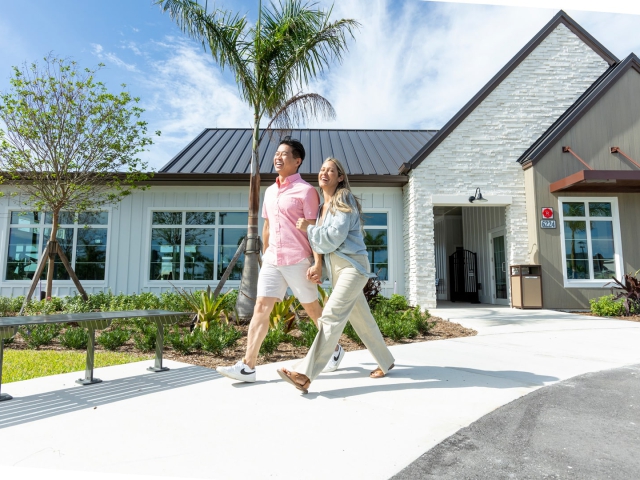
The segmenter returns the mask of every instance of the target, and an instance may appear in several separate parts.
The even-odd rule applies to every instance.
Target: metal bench
[[[29,316],[0,317],[0,401],[12,399],[10,395],[1,393],[2,366],[3,360],[4,339],[12,337],[16,333],[19,326],[33,326],[47,324],[79,323],[88,329],[89,336],[87,348],[85,376],[75,382],[81,385],[87,385],[102,382],[93,376],[94,360],[95,330],[107,328],[114,319],[137,318],[145,318],[155,320],[157,327],[155,365],[146,369],[155,372],[170,370],[162,365],[162,358],[164,338],[164,325],[175,323],[181,318],[193,313],[176,312],[160,310],[134,310],[132,311],[101,312],[47,315]]]

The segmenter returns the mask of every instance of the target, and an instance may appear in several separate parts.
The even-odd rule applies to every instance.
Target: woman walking
[[[322,166],[317,179],[325,200],[319,210],[316,226],[301,217],[295,227],[306,232],[312,248],[316,252],[324,255],[324,262],[333,290],[318,321],[320,330],[305,358],[295,365],[295,372],[284,368],[278,370],[279,376],[306,394],[310,383],[320,374],[330,358],[348,320],[378,364],[378,368],[369,374],[373,378],[382,378],[394,365],[394,360],[371,313],[362,289],[372,275],[363,236],[360,203],[351,191],[346,173],[340,162],[333,158],[328,158]],[[320,282],[318,275],[309,269],[308,275],[310,280]],[[339,349],[338,354],[344,355],[344,351]]]

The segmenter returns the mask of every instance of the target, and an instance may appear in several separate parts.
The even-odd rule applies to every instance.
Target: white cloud
[[[432,3],[404,2],[401,9],[395,2],[381,1],[355,0],[351,2],[336,4],[334,14],[336,18],[355,18],[363,24],[342,65],[334,65],[324,79],[311,86],[327,97],[337,110],[337,121],[321,125],[328,128],[439,128],[477,92],[550,19],[554,12],[535,9],[507,9]]]
[[[106,52],[101,44],[91,44],[93,49],[93,54],[101,60],[103,60],[116,66],[124,69],[130,72],[137,72],[138,70],[135,64],[131,64],[127,63],[120,58],[115,54],[111,52]]]
[[[226,82],[213,60],[192,42],[182,39],[167,38],[164,42],[156,45],[169,53],[164,59],[153,62],[147,76],[142,82],[147,92],[143,97],[142,105],[147,111],[145,116],[153,119],[149,126],[151,130],[162,130],[162,136],[154,140],[156,143],[144,157],[153,168],[160,168],[199,134],[204,128],[230,127],[250,128],[252,116],[249,107],[241,100],[236,86]]]
[[[337,121],[312,125],[327,128],[440,128],[492,78],[555,14],[558,10],[471,5],[434,2],[377,0],[352,0],[348,2],[335,2],[334,18],[354,18],[362,24],[342,65],[333,65],[324,78],[310,85],[309,89],[325,95],[337,110]],[[640,38],[633,34],[640,29],[640,16],[575,12],[574,19],[615,54],[624,59],[631,51],[640,51]]]

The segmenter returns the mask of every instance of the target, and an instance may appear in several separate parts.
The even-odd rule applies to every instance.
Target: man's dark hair
[[[297,139],[293,139],[289,136],[283,138],[280,142],[278,146],[283,144],[287,145],[291,147],[293,158],[301,158],[301,165],[304,160],[305,156],[305,150],[301,142]]]

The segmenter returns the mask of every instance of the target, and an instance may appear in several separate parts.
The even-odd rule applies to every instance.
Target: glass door
[[[506,250],[505,233],[503,229],[502,231],[491,233],[491,253],[493,269],[492,276],[492,284],[493,290],[492,295],[493,303],[508,305],[507,279]]]

